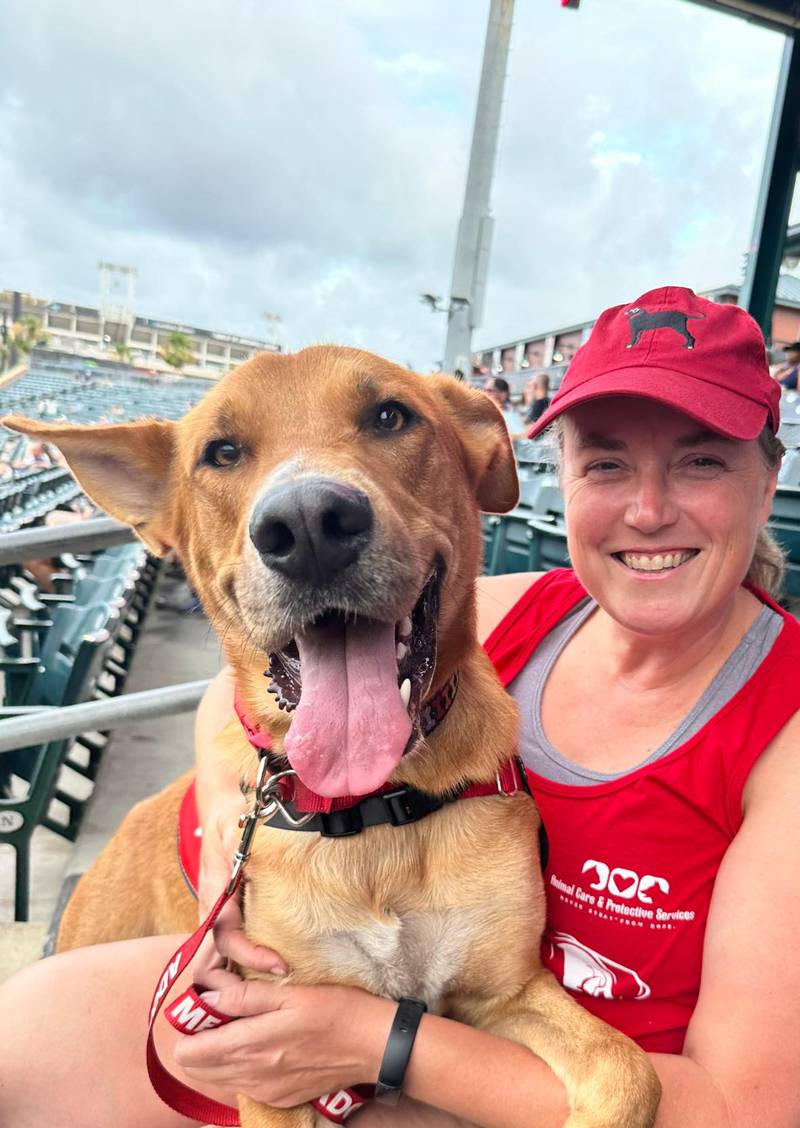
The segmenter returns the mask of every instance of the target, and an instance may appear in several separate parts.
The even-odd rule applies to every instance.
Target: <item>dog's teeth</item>
[[[396,657],[398,662],[402,661],[405,657],[408,652],[408,647],[404,643],[400,642],[397,646],[396,651]]]
[[[412,631],[412,622],[410,617],[405,617],[400,624],[400,635],[402,638],[406,638],[410,636]]]
[[[411,686],[410,679],[406,678],[400,686],[400,695],[405,707],[408,708],[410,702]]]

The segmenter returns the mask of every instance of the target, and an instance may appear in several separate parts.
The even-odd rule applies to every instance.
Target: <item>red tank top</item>
[[[752,677],[700,731],[666,756],[613,781],[584,787],[553,782],[529,771],[528,777],[550,839],[550,856],[545,874],[548,922],[542,948],[544,962],[580,1004],[652,1052],[680,1053],[699,992],[704,934],[714,883],[721,860],[742,822],[742,788],[755,761],[800,706],[800,625],[759,590],[757,596],[784,617],[784,625],[771,650]],[[541,640],[587,594],[571,570],[557,569],[537,580],[488,637],[485,647],[505,686],[515,678]]]

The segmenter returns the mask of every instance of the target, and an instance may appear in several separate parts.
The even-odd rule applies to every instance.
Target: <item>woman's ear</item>
[[[1,421],[7,427],[55,445],[62,451],[71,471],[88,496],[110,515],[131,526],[155,555],[164,555],[175,544],[171,524],[171,499],[169,487],[175,448],[176,427],[175,423],[151,420],[113,425],[77,426],[30,419],[20,416],[9,416]]]
[[[472,477],[475,494],[481,510],[491,513],[505,513],[514,508],[519,501],[519,486],[515,457],[508,429],[500,411],[489,397],[482,392],[465,385],[449,375],[434,375],[427,378],[429,384],[443,401],[457,428]]]

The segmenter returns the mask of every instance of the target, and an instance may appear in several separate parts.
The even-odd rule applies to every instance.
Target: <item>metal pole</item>
[[[766,339],[770,341],[772,315],[798,166],[800,107],[800,46],[796,35],[789,35],[786,40],[776,93],[775,107],[767,145],[762,181],[756,208],[753,236],[749,250],[746,274],[738,304],[748,310],[761,327]]]
[[[472,330],[480,325],[491,243],[493,221],[490,211],[490,195],[495,162],[514,5],[513,0],[491,0],[463,210],[459,225],[454,262],[443,368],[447,372],[469,374]]]
[[[0,753],[66,738],[86,732],[113,729],[125,724],[149,720],[168,715],[194,711],[209,683],[208,679],[119,696],[104,701],[95,701],[37,712],[0,721]]]
[[[0,565],[52,556],[62,552],[91,551],[133,541],[135,537],[132,528],[111,518],[103,517],[66,526],[42,527],[27,529],[5,534],[0,539]]]

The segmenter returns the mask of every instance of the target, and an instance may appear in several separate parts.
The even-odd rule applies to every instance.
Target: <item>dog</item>
[[[184,419],[76,427],[11,417],[5,424],[59,446],[86,493],[109,513],[132,526],[154,554],[175,548],[223,641],[248,721],[270,737],[269,770],[294,769],[300,782],[321,797],[363,796],[389,783],[443,803],[438,810],[405,826],[379,825],[339,839],[265,826],[255,833],[243,901],[245,928],[251,940],[279,951],[291,968],[290,982],[352,984],[389,997],[420,996],[433,1011],[522,1043],[546,1062],[567,1087],[570,1128],[645,1128],[654,1122],[660,1086],[644,1052],[575,1003],[539,961],[546,902],[539,874],[537,809],[526,791],[445,802],[469,781],[494,781],[516,749],[518,714],[476,638],[475,587],[482,551],[479,512],[508,512],[518,501],[516,467],[507,427],[489,398],[446,375],[420,376],[365,351],[321,345],[290,355],[260,355],[227,375]],[[186,777],[134,809],[74,893],[61,926],[60,949],[127,937],[196,929],[196,909],[176,861],[175,828]],[[328,1123],[309,1105],[293,1110],[273,1110],[240,1096],[240,1118],[245,1128],[320,1128]],[[258,757],[237,721],[218,739],[219,754],[251,789]],[[452,703],[430,721],[429,703],[448,686]]]
[[[625,348],[631,348],[635,346],[644,332],[665,328],[671,329],[678,333],[684,339],[684,348],[693,349],[695,345],[695,338],[688,329],[687,319],[704,319],[704,315],[695,315],[670,310],[650,312],[640,307],[633,307],[625,312],[625,316],[629,318],[631,331],[631,340]]]

